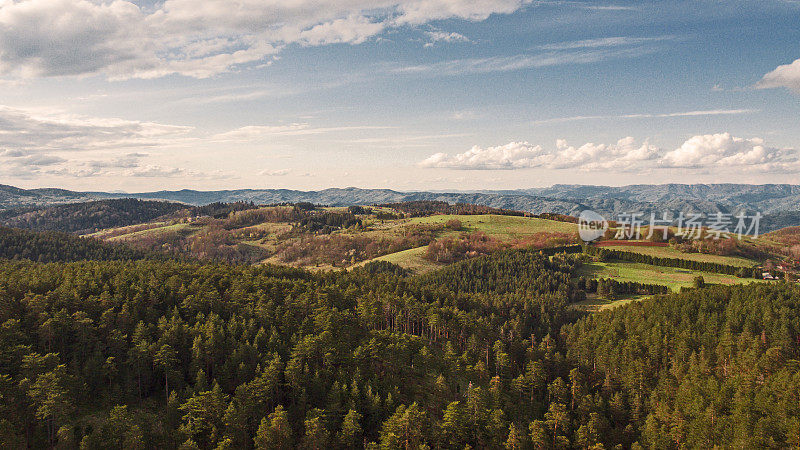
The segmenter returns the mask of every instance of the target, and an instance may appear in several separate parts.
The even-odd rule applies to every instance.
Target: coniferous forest
[[[586,296],[588,282],[574,276],[584,256],[510,249],[452,264],[423,275],[412,275],[391,263],[373,263],[352,270],[314,273],[302,269],[108,257],[75,258],[75,253],[45,247],[46,258],[29,251],[25,259],[0,261],[0,447],[5,448],[454,448],[552,449],[557,448],[783,448],[800,446],[800,287],[784,283],[690,289],[592,315],[569,307]]]

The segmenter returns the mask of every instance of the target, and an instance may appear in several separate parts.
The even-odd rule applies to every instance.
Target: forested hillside
[[[653,299],[589,317],[567,305],[586,296],[573,276],[582,256],[558,254],[551,258],[532,251],[509,250],[461,262],[418,277],[388,263],[372,263],[355,270],[314,274],[301,269],[148,261],[81,262],[67,263],[0,262],[0,447],[9,448],[58,446],[92,448],[292,448],[520,448],[707,447],[709,443],[741,448],[798,446],[800,291],[788,285],[706,288]]]
[[[2,224],[12,227],[44,231],[57,231],[84,234],[107,228],[120,227],[147,222],[162,216],[187,208],[183,204],[158,201],[148,201],[126,198],[127,199],[102,200],[54,206],[39,209],[29,208],[1,211]]]
[[[83,238],[61,232],[36,232],[4,227],[0,227],[0,258],[15,259],[24,259],[41,262],[59,262],[89,260],[130,260],[151,257],[161,258],[161,256],[133,249],[123,245],[110,245],[95,239]]]
[[[710,448],[715,446],[734,448],[797,448],[800,442],[800,286],[752,284],[754,285],[706,288],[633,304],[587,318],[564,330],[568,359],[588,371],[590,384],[601,385],[600,393],[610,393],[611,424],[630,424],[644,446],[655,448]],[[588,396],[579,402],[595,403],[598,399]],[[578,403],[577,410],[587,407]]]

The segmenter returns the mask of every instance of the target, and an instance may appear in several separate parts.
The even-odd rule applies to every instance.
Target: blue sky
[[[57,186],[74,189],[135,191],[165,189],[384,187],[402,190],[511,189],[563,183],[616,185],[637,183],[698,182],[797,183],[800,165],[800,2],[787,0],[661,2],[400,0],[318,2],[309,0],[103,1],[75,0],[0,0],[0,183],[29,187]]]

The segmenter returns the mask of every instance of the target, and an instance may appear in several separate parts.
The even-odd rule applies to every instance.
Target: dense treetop
[[[159,255],[132,249],[123,245],[111,245],[92,238],[84,238],[60,232],[35,232],[12,228],[0,227],[0,258],[15,259],[25,259],[42,262],[93,260],[128,260],[146,258],[162,258]]]
[[[388,263],[376,263],[352,270],[316,274],[286,267],[183,263],[168,261],[88,261],[45,264],[26,261],[0,261],[0,447],[59,447],[314,448],[518,448],[711,447],[783,447],[800,445],[800,289],[785,283],[731,287],[713,286],[667,295],[589,316],[569,306],[586,295],[586,281],[575,278],[580,255],[555,254],[552,258],[535,251],[508,250],[458,263],[418,277]]]

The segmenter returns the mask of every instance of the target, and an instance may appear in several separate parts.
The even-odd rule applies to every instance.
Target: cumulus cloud
[[[692,168],[702,168],[720,166],[745,166],[756,170],[779,171],[791,171],[800,168],[798,164],[800,156],[796,150],[766,146],[763,139],[757,138],[748,139],[731,136],[728,132],[719,134],[694,136],[686,141],[677,149],[667,152],[661,160],[661,165],[665,167]]]
[[[782,65],[770,72],[764,75],[762,79],[756,84],[757,88],[765,89],[770,88],[787,88],[800,95],[800,58],[790,64]]]
[[[767,146],[761,138],[745,139],[732,136],[728,133],[694,136],[686,141],[677,149],[666,151],[646,141],[640,144],[633,137],[626,137],[611,145],[588,143],[578,146],[569,145],[565,140],[557,140],[555,148],[547,148],[526,142],[512,142],[506,145],[484,148],[477,145],[465,152],[453,155],[437,152],[419,163],[421,167],[472,170],[503,170],[533,168],[556,169],[574,169],[588,171],[638,171],[666,168],[705,169],[719,166],[734,167],[746,167],[752,170],[789,173],[800,172],[800,154],[795,150]]]
[[[141,69],[153,66],[157,62],[151,40],[145,39],[138,33],[145,16],[133,3],[122,1],[98,4],[83,0],[32,0],[28,1],[11,1],[0,5],[0,73],[16,73],[24,77],[41,75],[45,76],[72,75],[90,73],[106,68],[112,68],[115,73],[134,68]]]
[[[540,145],[533,145],[527,142],[512,142],[506,145],[484,148],[476,146],[465,152],[451,156],[444,153],[434,154],[419,164],[424,167],[433,167],[459,169],[476,169],[481,170],[535,168],[562,169],[573,168],[596,169],[640,161],[651,160],[657,158],[657,149],[646,142],[640,145],[631,137],[627,137],[611,145],[587,143],[578,147],[569,145],[565,140],[557,140],[555,149],[546,149]]]
[[[0,3],[0,74],[13,74],[20,77],[75,75],[103,73],[112,78],[154,78],[174,73],[201,78],[209,77],[248,63],[267,62],[287,45],[295,43],[310,46],[337,43],[359,44],[389,28],[420,25],[435,20],[454,18],[476,21],[483,20],[495,13],[512,13],[527,3],[521,0],[488,0],[477,2],[470,0],[279,0],[267,2],[256,0],[166,0],[151,8],[141,8],[133,0],[11,0]]]
[[[359,44],[382,31],[386,27],[386,23],[374,22],[367,18],[362,16],[352,16],[347,18],[337,19],[329,22],[318,24],[311,28],[300,33],[300,41],[306,45],[311,46],[341,43]]]
[[[530,167],[536,167],[540,165],[540,161],[544,154],[543,147],[531,145],[527,142],[512,142],[506,145],[484,148],[476,146],[465,152],[451,156],[445,153],[437,153],[432,155],[419,164],[424,167],[431,167],[465,169],[510,169]]]

